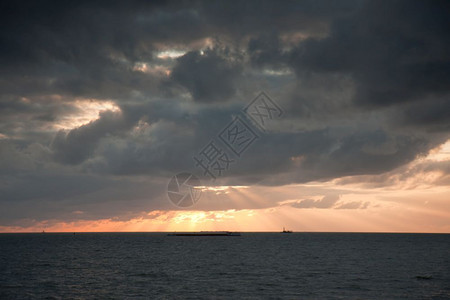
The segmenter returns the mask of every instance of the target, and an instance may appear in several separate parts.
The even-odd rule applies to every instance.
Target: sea
[[[243,233],[239,236],[195,237],[168,236],[163,233],[35,233],[31,234],[0,234],[0,299],[450,299],[450,234],[333,233]]]

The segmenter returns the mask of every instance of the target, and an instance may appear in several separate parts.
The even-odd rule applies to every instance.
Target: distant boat
[[[220,231],[203,231],[199,232],[181,232],[169,233],[168,236],[240,236],[242,235],[238,232]]]
[[[283,229],[282,233],[291,233],[294,231],[290,230],[286,230],[284,226]]]

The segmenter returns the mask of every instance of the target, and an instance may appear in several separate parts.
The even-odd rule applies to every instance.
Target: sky
[[[0,3],[0,232],[83,231],[194,231],[198,230],[281,231],[283,227],[296,231],[361,232],[450,232],[450,17],[450,3],[445,1],[126,1],[1,1]],[[180,206],[171,199],[172,181],[178,174],[190,174],[200,182],[192,189],[183,185],[178,192],[189,196],[197,193],[191,206]]]

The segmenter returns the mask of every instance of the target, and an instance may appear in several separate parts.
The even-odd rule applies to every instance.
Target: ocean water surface
[[[44,234],[0,234],[0,299],[229,299],[450,299],[450,234],[380,234],[358,233],[244,233],[239,237],[184,237],[168,236],[164,233],[48,233]]]

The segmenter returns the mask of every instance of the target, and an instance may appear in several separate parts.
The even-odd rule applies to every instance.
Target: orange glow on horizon
[[[125,221],[106,219],[91,221],[57,222],[36,222],[33,226],[27,227],[0,226],[0,232],[62,232],[162,232],[185,231],[216,231],[265,232],[280,231],[284,226],[297,232],[310,232],[314,231],[325,232],[425,232],[450,233],[450,212],[427,207],[427,203],[419,201],[413,205],[407,205],[403,203],[388,202],[384,205],[368,209],[300,209],[285,205],[264,209],[227,210],[223,211],[154,211],[140,217]],[[447,204],[442,196],[439,200],[443,205]],[[434,224],[430,223],[432,219]]]
[[[347,181],[340,179],[324,182],[314,182],[306,184],[295,184],[283,186],[231,186],[203,187],[203,195],[194,210],[172,210],[166,211],[158,210],[142,213],[134,218],[123,221],[117,219],[85,220],[68,221],[60,220],[33,221],[25,220],[29,226],[0,226],[0,232],[80,232],[86,232],[183,231],[221,230],[234,231],[279,231],[284,227],[296,231],[353,232],[423,232],[450,233],[450,191],[447,185],[433,185],[437,172],[411,172],[423,162],[449,160],[450,141],[433,150],[427,157],[419,158],[408,165],[387,173],[373,176],[386,176],[387,180],[396,179],[392,185],[368,187],[361,184],[364,180]],[[339,195],[338,201],[325,208],[298,208],[294,205],[305,199],[319,200],[329,193]],[[401,181],[399,174],[405,173],[405,168],[412,174]],[[364,176],[365,181],[371,177]],[[351,206],[358,203],[362,205]]]

